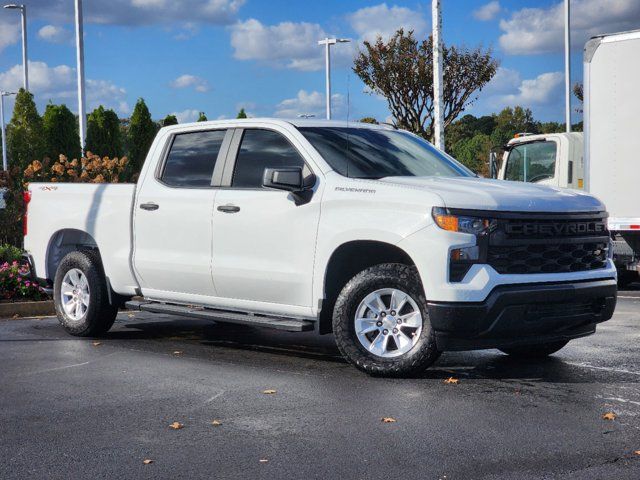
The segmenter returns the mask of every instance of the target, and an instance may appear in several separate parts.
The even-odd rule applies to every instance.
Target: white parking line
[[[564,363],[575,366],[580,367],[593,369],[628,374],[640,376],[640,372],[636,371],[631,371],[623,369],[604,367],[600,367],[591,365],[587,363],[569,362],[565,361]]]

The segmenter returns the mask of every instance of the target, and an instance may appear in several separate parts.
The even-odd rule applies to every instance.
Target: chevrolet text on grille
[[[558,235],[588,234],[605,233],[607,229],[605,223],[595,222],[572,222],[570,223],[555,223],[551,224],[529,223],[509,224],[505,226],[505,230],[508,234],[523,235],[549,235],[547,236]]]

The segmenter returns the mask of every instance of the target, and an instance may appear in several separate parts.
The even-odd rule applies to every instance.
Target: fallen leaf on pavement
[[[607,420],[615,420],[617,416],[615,413],[611,412],[608,412],[602,415],[602,419]]]
[[[173,351],[173,353],[172,351],[173,355],[181,355],[184,353],[181,351]]]
[[[384,417],[380,420],[384,423],[395,423],[396,421],[397,420],[392,417]]]
[[[459,384],[459,379],[452,377],[447,378],[449,379],[444,380],[444,383],[447,384]]]
[[[96,346],[100,346],[101,344],[101,342],[97,341],[91,343],[93,344],[91,345]]]
[[[268,389],[261,392],[264,394],[276,394],[277,392],[276,390],[272,389]]]
[[[261,463],[267,463],[268,461],[268,459],[263,458],[258,461]]]
[[[14,314],[12,317],[12,319],[16,319],[20,317],[19,316],[18,314]]]
[[[154,461],[150,459],[145,459],[144,461],[143,459],[143,464],[148,465],[153,463]]]
[[[210,423],[214,426],[219,426],[223,424],[218,420],[214,420]]]
[[[132,313],[128,313],[130,314],[127,314],[128,318],[134,318],[135,316],[136,315]]]
[[[176,421],[176,422],[171,423],[169,426],[170,428],[178,430],[179,429],[181,429],[185,426],[181,423]]]
[[[640,450],[637,450],[633,452],[635,453],[633,454],[640,455]]]

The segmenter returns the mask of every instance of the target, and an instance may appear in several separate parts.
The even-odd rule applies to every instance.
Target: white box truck
[[[586,42],[584,52],[584,133],[562,133],[535,135],[520,135],[508,143],[499,172],[492,166],[499,179],[521,181],[566,188],[583,188],[603,201],[609,213],[608,225],[612,236],[614,257],[620,285],[638,280],[640,257],[640,190],[638,186],[638,174],[640,170],[640,140],[638,115],[640,111],[640,30],[597,36]]]

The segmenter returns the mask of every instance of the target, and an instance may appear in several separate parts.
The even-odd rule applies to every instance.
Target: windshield
[[[537,141],[523,144],[513,147],[508,156],[506,170],[505,179],[508,180],[530,182],[536,182],[554,177],[557,145],[554,141]]]
[[[424,139],[402,131],[362,128],[336,127],[300,127],[300,131],[334,170],[346,177],[375,179],[394,176],[440,176],[445,177],[474,176],[475,174],[449,156],[436,149]]]

